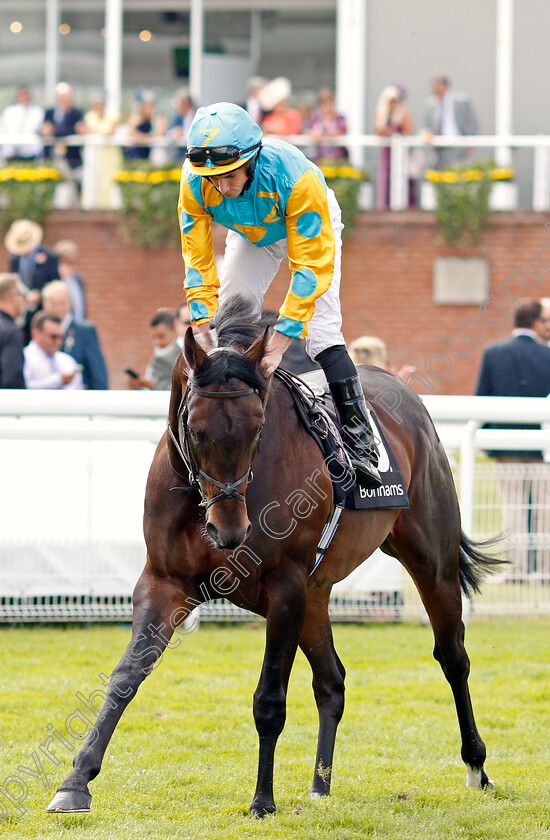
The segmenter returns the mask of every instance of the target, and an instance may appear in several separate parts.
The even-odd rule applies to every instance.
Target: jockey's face
[[[222,194],[224,198],[234,198],[240,196],[248,179],[248,168],[246,164],[237,169],[219,176],[208,176],[208,179],[218,191]]]

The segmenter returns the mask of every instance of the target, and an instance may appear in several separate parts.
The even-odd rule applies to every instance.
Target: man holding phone
[[[168,309],[159,309],[150,322],[151,333],[154,349],[154,354],[145,376],[139,374],[131,368],[124,370],[128,377],[128,387],[133,390],[149,389],[154,390],[170,390],[173,366],[180,353],[180,347],[177,342],[177,335],[175,317]]]

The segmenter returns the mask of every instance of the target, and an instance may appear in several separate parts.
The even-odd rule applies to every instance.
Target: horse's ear
[[[269,338],[269,333],[270,327],[267,325],[262,335],[257,338],[250,346],[244,355],[246,356],[257,366],[264,356]]]
[[[197,371],[203,363],[206,356],[206,352],[195,339],[192,327],[189,326],[186,331],[184,341],[183,353],[191,371]]]

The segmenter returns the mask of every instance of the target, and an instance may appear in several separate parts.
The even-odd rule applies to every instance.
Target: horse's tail
[[[461,587],[465,595],[470,597],[475,593],[479,593],[482,582],[487,575],[496,572],[500,566],[508,563],[508,561],[485,552],[485,549],[496,546],[502,542],[504,536],[500,535],[478,542],[469,539],[462,531],[459,549],[459,578]]]

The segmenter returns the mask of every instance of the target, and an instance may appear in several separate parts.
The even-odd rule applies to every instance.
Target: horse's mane
[[[216,329],[218,347],[231,348],[241,352],[215,352],[207,356],[200,368],[193,375],[193,379],[198,388],[214,383],[226,384],[232,379],[238,379],[257,389],[263,395],[267,389],[267,380],[259,369],[243,352],[261,335],[264,328],[260,323],[258,311],[249,300],[239,295],[231,298],[218,309],[212,319],[212,324]]]

